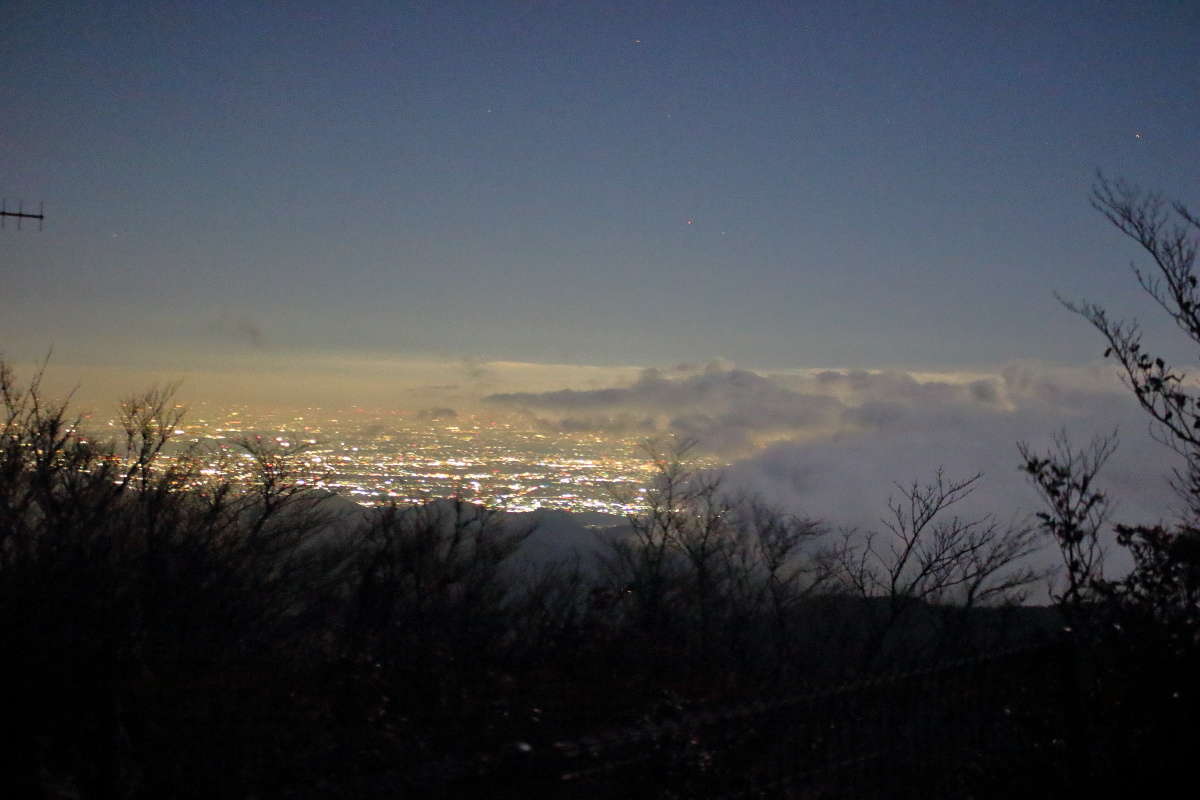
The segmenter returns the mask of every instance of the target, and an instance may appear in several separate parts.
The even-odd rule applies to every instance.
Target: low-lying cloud
[[[544,424],[567,430],[584,430],[671,433],[695,439],[702,449],[729,458],[746,455],[765,443],[780,440],[809,440],[876,431],[924,430],[962,423],[983,424],[1027,413],[1041,413],[1063,421],[1092,411],[1116,412],[1126,400],[1110,373],[1097,374],[1093,370],[1053,373],[1035,364],[1013,364],[990,376],[965,378],[951,374],[920,379],[903,371],[828,370],[786,375],[761,374],[717,361],[704,366],[680,365],[667,370],[647,369],[627,385],[597,389],[499,393],[483,398],[491,406],[526,412]]]
[[[722,365],[710,365],[697,372],[680,367],[671,370],[645,369],[634,383],[629,386],[588,390],[565,390],[537,393],[524,392],[488,395],[484,401],[496,406],[526,411],[543,422],[567,430],[589,429],[631,433],[668,432],[696,439],[708,450],[732,454],[752,447],[760,437],[783,431],[823,430],[836,423],[844,408],[837,398],[795,391],[763,375]]]
[[[589,429],[631,434],[672,433],[696,439],[701,447],[731,463],[726,472],[730,486],[752,490],[785,507],[847,526],[877,528],[889,496],[898,496],[898,485],[930,481],[940,467],[952,479],[983,473],[978,490],[955,511],[964,515],[995,514],[1002,519],[1023,519],[1038,507],[1034,490],[1021,470],[1017,442],[1026,441],[1036,450],[1047,450],[1054,435],[1064,430],[1078,448],[1094,437],[1119,431],[1120,446],[1101,477],[1116,502],[1114,520],[1149,523],[1173,516],[1177,503],[1167,483],[1176,457],[1149,435],[1146,418],[1108,364],[1063,368],[1021,361],[986,375],[918,375],[901,371],[830,370],[770,375],[719,364],[644,371],[635,381],[614,388],[497,394],[484,398],[492,405],[525,411],[546,425],[565,430]]]

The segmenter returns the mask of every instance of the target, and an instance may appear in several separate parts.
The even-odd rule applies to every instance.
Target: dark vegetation
[[[816,685],[862,671],[992,650],[1013,634],[999,613],[975,619],[965,613],[978,603],[1012,603],[1035,576],[1016,562],[1031,546],[1031,531],[942,517],[974,484],[943,479],[904,491],[886,535],[825,546],[822,525],[722,491],[719,479],[686,467],[686,446],[651,454],[659,470],[644,513],[631,517],[627,529],[599,534],[596,554],[555,560],[517,558],[532,530],[498,511],[455,500],[336,513],[334,498],[301,479],[294,452],[255,438],[241,442],[256,479],[240,485],[201,474],[196,457],[161,457],[181,414],[169,390],[154,390],[122,402],[120,440],[100,445],[88,438],[63,402],[49,402],[35,379],[23,387],[8,368],[0,368],[4,418],[0,505],[0,625],[12,658],[4,662],[5,717],[20,747],[21,781],[28,790],[78,792],[85,796],[220,796],[298,792],[319,784],[334,788],[363,774],[428,775],[449,761],[680,713],[696,706]]]
[[[1095,305],[1075,308],[1099,329],[1166,443],[1187,457],[1176,483],[1190,510],[1177,526],[1116,526],[1117,542],[1134,556],[1132,572],[1106,577],[1101,545],[1108,501],[1095,481],[1115,442],[1103,439],[1079,450],[1064,439],[1047,455],[1021,447],[1024,465],[1046,506],[1030,526],[955,515],[979,476],[943,476],[901,487],[879,532],[839,531],[724,490],[718,476],[689,469],[686,444],[649,450],[658,470],[643,511],[621,529],[598,533],[595,552],[558,559],[522,557],[533,531],[514,516],[453,499],[345,514],[299,473],[296,451],[254,438],[241,442],[256,479],[237,484],[201,473],[197,457],[162,458],[181,412],[168,388],[122,402],[119,438],[100,444],[87,436],[67,406],[0,366],[0,638],[4,726],[16,767],[3,779],[18,797],[253,797],[501,795],[489,777],[588,732],[654,725],[754,703],[756,717],[721,712],[703,724],[763,754],[804,733],[810,756],[833,728],[804,722],[838,718],[847,729],[877,724],[883,738],[905,737],[897,713],[941,731],[957,703],[980,702],[976,678],[922,669],[1044,641],[1068,655],[1055,661],[995,661],[1034,709],[1008,744],[1041,751],[1021,776],[965,771],[975,784],[943,784],[954,795],[1142,786],[1185,771],[1191,739],[1174,735],[1196,715],[1200,579],[1200,406],[1178,372],[1143,350],[1137,327],[1113,322]],[[1152,256],[1159,273],[1137,277],[1193,341],[1200,345],[1200,294],[1193,272],[1196,220],[1177,206],[1182,228],[1169,228],[1158,199],[1101,181],[1095,204]],[[692,795],[759,779],[752,760],[724,773],[695,736],[674,764]],[[1063,554],[1052,610],[1022,605],[1048,578],[1030,567],[1028,555],[1045,542]],[[876,696],[821,693],[841,681],[905,672],[894,684],[865,684]],[[1066,710],[1059,731],[1037,715],[1038,705]],[[921,694],[893,695],[881,688],[922,682]],[[606,796],[658,793],[645,784]],[[914,738],[905,753],[930,752]]]

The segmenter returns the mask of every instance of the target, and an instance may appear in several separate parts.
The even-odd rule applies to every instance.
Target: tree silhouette
[[[1184,466],[1174,471],[1173,487],[1187,506],[1184,516],[1172,530],[1159,525],[1117,525],[1117,542],[1129,550],[1136,566],[1120,585],[1123,600],[1161,622],[1192,631],[1200,630],[1200,500],[1200,396],[1189,384],[1186,373],[1146,348],[1138,322],[1114,320],[1101,305],[1086,301],[1074,303],[1063,300],[1064,305],[1090,322],[1108,342],[1104,357],[1116,360],[1126,384],[1151,420],[1156,438],[1184,458]],[[1162,309],[1193,346],[1200,347],[1200,276],[1196,276],[1196,258],[1200,240],[1200,220],[1181,203],[1167,204],[1160,195],[1144,191],[1123,181],[1110,181],[1101,174],[1092,192],[1092,205],[1150,258],[1152,268],[1132,267],[1137,283]],[[1065,495],[1053,493],[1076,490],[1087,503],[1104,504],[1089,482],[1111,448],[1111,443],[1093,451],[1091,459],[1071,461],[1069,448],[1040,461],[1023,450],[1027,468],[1045,496],[1062,504]],[[1067,565],[1087,559],[1078,549],[1081,530],[1059,510],[1046,525],[1067,553]]]
[[[982,476],[978,474],[962,479],[949,479],[939,469],[931,482],[898,486],[901,497],[888,500],[890,516],[882,521],[884,532],[844,531],[841,544],[830,553],[840,581],[851,593],[865,599],[882,599],[885,611],[873,624],[862,661],[867,668],[878,666],[881,657],[887,658],[889,640],[910,615],[928,605],[950,606],[967,611],[981,605],[1021,603],[1029,586],[1041,576],[1026,560],[1038,547],[1034,530],[1024,525],[1004,525],[991,514],[963,519],[952,510],[973,492]],[[934,641],[935,649],[945,643]]]
[[[1132,557],[1132,570],[1117,579],[1105,576],[1100,533],[1107,520],[1108,498],[1094,480],[1115,446],[1115,435],[1094,440],[1088,448],[1076,450],[1061,435],[1050,452],[1040,455],[1021,445],[1023,465],[1048,507],[1040,516],[1042,529],[1058,544],[1066,570],[1067,587],[1056,595],[1091,677],[1082,685],[1085,703],[1077,745],[1092,749],[1094,778],[1112,791],[1144,789],[1185,772],[1188,754],[1181,733],[1200,709],[1195,698],[1195,676],[1200,660],[1200,399],[1184,372],[1146,347],[1139,322],[1116,319],[1095,302],[1058,300],[1097,329],[1106,342],[1105,357],[1115,359],[1124,382],[1152,423],[1152,435],[1184,459],[1172,482],[1186,509],[1174,524],[1116,524],[1116,543]],[[1167,204],[1160,195],[1100,175],[1092,193],[1092,205],[1149,257],[1151,267],[1132,266],[1135,279],[1193,346],[1200,346],[1200,276],[1196,276],[1196,257],[1200,239],[1200,220],[1181,203]]]

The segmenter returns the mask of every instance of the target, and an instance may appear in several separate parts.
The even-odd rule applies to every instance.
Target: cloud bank
[[[757,373],[713,363],[698,371],[686,364],[669,370],[647,369],[630,386],[587,390],[568,389],[541,393],[524,392],[488,395],[484,400],[494,406],[522,410],[534,415],[540,423],[564,429],[635,433],[668,432],[697,439],[706,449],[727,454],[748,450],[762,437],[783,432],[823,430],[836,423],[844,407],[835,397],[798,392]]]
[[[1153,521],[1171,517],[1177,504],[1167,482],[1176,456],[1149,436],[1146,419],[1108,364],[1066,368],[1021,361],[987,374],[917,374],[900,371],[831,370],[762,374],[720,363],[645,370],[635,381],[614,388],[495,394],[485,399],[494,406],[525,411],[544,425],[566,430],[590,429],[631,434],[670,433],[695,438],[701,447],[730,463],[726,473],[731,486],[751,489],[784,506],[847,526],[875,528],[898,484],[930,480],[940,467],[952,478],[984,473],[979,489],[957,510],[963,514],[994,513],[1003,519],[1020,518],[1037,509],[1036,494],[1019,467],[1018,441],[1044,451],[1055,433],[1065,431],[1077,447],[1117,429],[1121,445],[1101,477],[1117,502],[1114,520]]]

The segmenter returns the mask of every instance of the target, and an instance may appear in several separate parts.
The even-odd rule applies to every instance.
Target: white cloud
[[[965,396],[937,382],[915,381],[911,384],[896,378],[825,378],[834,384],[856,383],[856,391],[846,398],[866,398],[859,406],[848,405],[846,416],[856,422],[824,438],[777,443],[731,465],[726,472],[730,485],[759,492],[771,501],[840,526],[877,530],[889,497],[899,496],[898,485],[929,481],[940,467],[953,479],[984,473],[977,490],[954,511],[967,518],[992,513],[1002,520],[1023,521],[1040,508],[1036,493],[1020,466],[1017,442],[1024,441],[1044,453],[1055,433],[1063,429],[1077,448],[1094,438],[1118,430],[1120,445],[1100,477],[1099,486],[1115,501],[1111,521],[1135,523],[1174,519],[1179,504],[1168,483],[1178,457],[1150,436],[1144,414],[1107,368],[1055,368],[1026,363],[1006,366],[984,391],[977,381],[962,384]],[[1120,571],[1128,562],[1115,549],[1110,567]],[[1040,558],[1052,564],[1056,556],[1047,550]],[[878,390],[887,386],[890,399],[880,400]]]
[[[1176,457],[1148,435],[1146,419],[1108,364],[1056,368],[1035,362],[1016,362],[989,373],[912,373],[900,371],[822,370],[770,376],[719,364],[646,371],[625,385],[601,389],[498,394],[487,398],[493,405],[524,409],[556,426],[636,433],[671,432],[696,438],[704,448],[734,461],[727,471],[730,484],[759,491],[775,502],[842,526],[875,527],[899,484],[930,480],[939,467],[953,478],[985,473],[976,492],[957,511],[971,515],[994,513],[1002,519],[1021,518],[1038,509],[1036,494],[1020,469],[1019,440],[1044,451],[1055,433],[1064,429],[1077,446],[1119,429],[1120,445],[1100,481],[1117,501],[1113,519],[1134,522],[1171,518],[1176,503],[1167,482]]]

